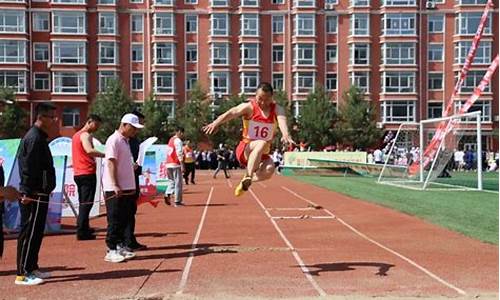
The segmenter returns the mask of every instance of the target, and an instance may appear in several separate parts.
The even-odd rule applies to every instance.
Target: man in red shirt
[[[215,121],[203,127],[202,130],[207,134],[212,134],[223,124],[235,118],[242,117],[243,121],[243,126],[242,139],[236,150],[236,155],[239,162],[242,166],[246,166],[247,170],[245,175],[235,189],[235,196],[240,196],[248,189],[253,181],[260,181],[270,179],[274,173],[274,163],[269,155],[272,141],[276,133],[276,127],[279,127],[282,134],[281,142],[295,144],[289,134],[285,112],[283,108],[274,102],[273,97],[273,87],[268,83],[261,83],[257,90],[255,98],[250,98],[248,102],[237,105],[218,117]]]
[[[104,153],[94,149],[92,133],[99,129],[101,123],[101,119],[98,115],[91,114],[88,118],[83,128],[72,136],[72,155],[74,176],[74,180],[78,188],[79,204],[79,212],[77,220],[77,240],[91,240],[95,239],[95,235],[89,225],[89,214],[93,206],[95,192],[97,183],[96,174],[96,164],[95,157],[104,157]]]

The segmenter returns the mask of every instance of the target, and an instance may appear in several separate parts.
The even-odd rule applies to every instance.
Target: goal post
[[[377,183],[386,184],[416,190],[436,189],[443,190],[482,190],[482,156],[481,133],[481,111],[476,111],[468,113],[439,118],[423,120],[418,123],[412,122],[402,123],[384,156],[384,165],[379,175]],[[468,163],[459,162],[461,158]]]

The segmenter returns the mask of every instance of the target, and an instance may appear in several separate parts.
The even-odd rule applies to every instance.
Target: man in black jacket
[[[56,186],[55,170],[51,153],[48,144],[49,134],[53,133],[57,119],[55,112],[56,108],[51,103],[39,103],[35,110],[36,119],[35,123],[22,139],[17,155],[20,178],[21,176],[20,189],[22,197],[19,203],[21,216],[21,230],[18,237],[17,254],[17,275],[14,284],[23,285],[37,285],[43,283],[44,279],[50,277],[49,273],[40,272],[38,264],[38,255],[42,242],[48,209],[49,196]]]

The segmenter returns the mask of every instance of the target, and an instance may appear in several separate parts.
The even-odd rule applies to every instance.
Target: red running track
[[[186,207],[175,208],[161,204],[155,209],[148,205],[140,206],[137,221],[138,239],[149,246],[148,250],[138,252],[135,259],[119,265],[103,262],[104,253],[105,217],[92,220],[92,225],[100,229],[97,241],[76,241],[73,235],[46,236],[40,254],[40,264],[43,270],[51,271],[53,276],[44,285],[33,287],[14,286],[16,240],[7,240],[4,257],[0,264],[0,299],[49,299],[184,298],[286,298],[332,296],[346,296],[358,298],[382,297],[391,298],[407,297],[432,298],[439,297],[498,298],[498,247],[480,242],[390,209],[354,199],[282,176],[276,176],[271,181],[253,184],[251,191],[240,198],[233,197],[233,188],[241,174],[233,172],[233,178],[227,180],[220,176],[214,181],[208,172],[199,172],[197,185],[189,185],[185,195]],[[73,224],[73,219],[65,219],[64,224]]]

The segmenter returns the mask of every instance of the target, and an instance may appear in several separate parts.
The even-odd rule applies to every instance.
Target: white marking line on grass
[[[249,191],[268,217],[271,222],[292,253],[295,259],[299,265],[302,271],[305,276],[316,290],[320,296],[327,296],[326,292],[322,289],[314,279],[310,273],[309,269],[305,265],[298,253],[282,231],[276,222],[259,199],[250,188]]]
[[[213,194],[214,187],[212,186],[210,190],[206,204],[203,213],[194,239],[192,244],[191,251],[185,265],[179,286],[178,290],[177,290],[176,294],[182,294],[187,282],[190,270],[194,256],[194,251],[197,247],[202,228],[203,227],[208,208]]]
[[[336,216],[328,210],[324,209],[327,213],[334,217],[342,224],[361,237],[383,249],[393,254],[407,262],[420,270],[432,278],[453,290],[462,295],[467,295],[467,293],[463,290],[446,281],[417,263],[401,254],[393,250],[370,238],[337,216]],[[283,186],[281,187],[288,191],[292,194],[305,201],[309,202],[310,201],[298,194]]]

